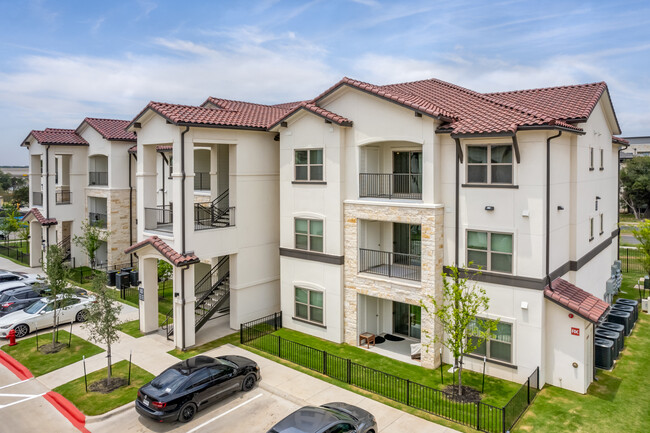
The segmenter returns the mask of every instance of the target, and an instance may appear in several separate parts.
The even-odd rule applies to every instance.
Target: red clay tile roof
[[[47,128],[41,131],[37,130],[32,130],[25,140],[21,144],[22,146],[26,142],[29,136],[33,136],[40,144],[47,145],[88,145],[88,142],[78,135],[75,130],[69,129],[63,129]]]
[[[136,142],[136,137],[134,133],[126,130],[126,128],[130,122],[126,120],[107,119],[89,118],[85,118],[82,124],[87,123],[103,136],[106,140],[125,141],[129,141]],[[77,128],[77,132],[81,126]]]
[[[150,245],[154,248],[170,261],[175,266],[184,266],[200,262],[198,258],[194,253],[183,255],[177,252],[161,239],[156,236],[152,236],[125,249],[125,254],[129,254],[145,246]]]
[[[629,141],[621,137],[616,136],[612,136],[612,142],[615,143],[619,144],[628,145],[629,143]]]
[[[561,278],[557,278],[551,284],[552,289],[547,285],[544,290],[544,296],[552,301],[585,319],[590,321],[595,324],[606,314],[609,309],[609,305],[598,298]]]
[[[271,129],[276,126],[282,121],[286,119],[301,110],[306,110],[329,121],[337,124],[341,126],[352,126],[353,122],[346,118],[337,114],[322,108],[311,102],[302,102],[296,106],[284,116],[277,121],[267,129]]]
[[[169,145],[160,145],[156,146],[156,151],[159,152],[168,152],[173,150],[173,146]],[[134,145],[128,149],[128,152],[133,154],[137,153],[137,145]]]
[[[54,218],[46,218],[41,214],[40,210],[36,208],[32,208],[28,213],[23,216],[22,220],[26,220],[28,216],[33,215],[39,223],[43,226],[49,226],[58,224],[56,219]]]

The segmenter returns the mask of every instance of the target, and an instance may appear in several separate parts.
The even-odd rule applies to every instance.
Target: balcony
[[[397,278],[415,281],[421,281],[421,254],[409,254],[380,251],[361,248],[359,250],[359,272],[379,275],[391,278]]]
[[[405,199],[418,200],[422,199],[422,174],[395,174],[373,173],[360,173],[359,186],[359,197],[364,198]]]
[[[103,213],[101,213],[89,212],[89,219],[90,225],[101,228],[106,228],[107,226],[107,214]]]
[[[101,186],[107,186],[108,184],[108,172],[91,171],[90,173],[89,171],[89,185],[92,186],[96,185]]]
[[[194,191],[210,191],[210,173],[206,172],[195,172],[194,179]]]
[[[71,192],[69,191],[57,191],[55,195],[55,203],[58,205],[66,204],[70,204],[71,202]]]
[[[43,195],[42,191],[38,191],[40,192],[33,192],[32,195],[32,205],[35,206],[42,206],[43,204]]]
[[[173,210],[172,205],[159,205],[155,208],[145,208],[145,219],[144,230],[153,230],[171,233],[173,232]]]

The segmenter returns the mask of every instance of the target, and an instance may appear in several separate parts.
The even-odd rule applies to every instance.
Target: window
[[[496,331],[492,332],[491,338],[487,339],[480,344],[472,353],[477,355],[484,356],[490,359],[510,363],[512,363],[512,323],[498,322]],[[469,325],[471,334],[472,329],[478,329],[485,330],[482,319],[476,318]],[[475,339],[474,344],[477,345],[476,337],[470,337],[470,339]]]
[[[307,219],[303,219],[295,218],[295,245],[296,249],[300,249],[321,252],[323,252],[323,220]]]
[[[600,149],[600,168],[599,168],[601,171],[604,170],[604,149]]]
[[[589,169],[590,171],[594,170],[594,150],[591,146],[589,149],[590,155],[590,167]]]
[[[590,217],[590,234],[589,241],[592,241],[594,238],[594,218],[592,217]]]
[[[473,231],[467,231],[467,262],[471,268],[479,268],[491,271],[508,273],[512,273],[513,234],[509,234]]]
[[[604,220],[603,213],[601,213],[600,216],[600,231],[599,235],[602,235],[604,232]]]
[[[323,181],[323,149],[313,149],[311,150],[295,150],[295,180],[300,181]]]
[[[297,287],[295,287],[295,316],[301,319],[322,324],[324,323],[323,304],[323,292]]]
[[[488,145],[486,146],[467,146],[467,162],[468,166],[467,177],[467,183],[513,184],[512,145]]]
[[[352,425],[348,423],[340,423],[328,429],[325,433],[339,433],[354,432],[356,431]]]

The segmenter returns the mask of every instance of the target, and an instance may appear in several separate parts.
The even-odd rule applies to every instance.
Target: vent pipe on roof
[[[553,290],[551,282],[550,271],[550,199],[550,181],[551,177],[550,173],[551,161],[551,140],[560,137],[562,133],[561,129],[558,134],[547,138],[546,155],[546,201],[545,205],[546,209],[546,250],[545,255],[546,261],[545,265],[547,282],[550,290]]]

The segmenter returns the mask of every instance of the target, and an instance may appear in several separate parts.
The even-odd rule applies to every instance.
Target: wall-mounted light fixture
[[[487,205],[489,206],[485,206],[485,210],[488,211],[494,211],[494,206]]]
[[[564,207],[560,205],[558,205],[557,208],[558,211],[564,210]]]

